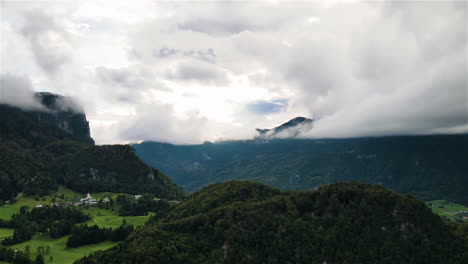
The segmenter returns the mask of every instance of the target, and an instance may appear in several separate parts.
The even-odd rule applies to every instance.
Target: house
[[[135,199],[137,200],[141,198],[143,196],[141,195],[135,195],[134,198]]]
[[[96,199],[93,199],[91,195],[89,194],[91,193],[87,193],[87,196],[85,198],[81,198],[80,201],[82,205],[94,205],[98,203],[100,201]]]
[[[109,197],[104,197],[103,202],[107,202],[105,203],[109,202],[110,202],[110,201]]]
[[[34,207],[38,208],[42,208],[44,206],[41,204],[36,204],[36,206]]]

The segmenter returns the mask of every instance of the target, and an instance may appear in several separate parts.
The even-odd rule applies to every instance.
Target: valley
[[[58,238],[52,238],[47,234],[35,234],[31,240],[9,246],[10,248],[25,251],[29,251],[32,259],[36,258],[38,248],[48,249],[47,252],[41,253],[44,255],[45,263],[57,263],[70,264],[82,257],[88,255],[97,250],[104,250],[115,246],[118,242],[107,241],[75,248],[67,248],[66,243],[69,237],[69,235]],[[63,186],[59,186],[59,190],[44,197],[21,197],[13,204],[0,206],[0,219],[7,220],[11,219],[12,215],[18,213],[22,206],[26,206],[31,209],[40,204],[44,206],[50,206],[54,203],[72,203],[80,200],[83,195]],[[120,216],[118,212],[113,208],[109,209],[100,208],[97,206],[85,206],[80,207],[83,212],[92,218],[84,223],[90,226],[95,225],[106,228],[118,228],[124,220],[128,225],[141,226],[147,222],[153,213],[149,212],[144,216]],[[96,198],[101,199],[108,197],[115,200],[120,195],[126,195],[121,193],[117,193],[104,192],[91,194]],[[0,228],[0,241],[8,237],[12,237],[14,232],[13,228]]]
[[[60,96],[41,94],[47,98],[49,110],[33,112],[0,105],[0,121],[10,123],[10,127],[0,127],[0,260],[16,264],[50,263],[101,264],[132,263],[262,263],[422,263],[445,263],[456,264],[468,261],[468,224],[464,218],[467,198],[465,188],[467,166],[464,162],[466,135],[411,136],[343,139],[282,139],[268,138],[303,120],[309,126],[312,121],[299,118],[280,129],[264,130],[261,137],[244,141],[228,141],[180,146],[155,142],[145,142],[133,145],[94,145],[84,113],[55,112],[54,102],[62,100]],[[76,131],[62,124],[73,121]],[[23,120],[19,124],[14,118]]]

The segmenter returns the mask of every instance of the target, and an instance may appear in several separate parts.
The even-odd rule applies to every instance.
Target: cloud
[[[466,3],[458,1],[388,1],[374,2],[323,1],[289,3],[280,1],[162,2],[147,1],[129,4],[123,1],[109,7],[106,2],[98,0],[91,4],[77,1],[70,4],[52,3],[45,10],[44,6],[20,3],[6,3],[1,29],[6,40],[1,49],[3,61],[8,61],[3,70],[28,76],[35,89],[57,92],[78,97],[82,101],[90,119],[92,132],[98,143],[111,143],[138,140],[154,140],[195,143],[222,138],[250,138],[258,127],[274,127],[299,115],[315,119],[313,130],[301,132],[302,137],[337,137],[468,132]],[[42,70],[33,69],[34,60]],[[60,70],[67,63],[67,71]]]
[[[228,82],[228,78],[225,72],[221,69],[210,65],[205,63],[190,62],[182,62],[177,64],[171,69],[166,72],[166,77],[171,80],[175,81],[192,82],[199,82],[208,84],[219,85],[226,85]]]
[[[177,144],[187,144],[202,141],[213,132],[213,124],[203,117],[194,112],[183,118],[177,116],[173,107],[169,105],[155,104],[143,104],[138,106],[136,114],[137,118],[126,123],[124,128],[119,136],[126,140],[135,142],[144,138],[155,141],[176,143]]]
[[[17,76],[9,74],[0,74],[0,103],[18,107],[25,109],[32,110],[44,110],[44,108],[36,99],[35,94],[32,87],[31,81],[27,77],[23,76]]]
[[[138,89],[143,89],[151,86],[151,82],[154,78],[154,74],[149,70],[145,68],[118,68],[96,67],[96,74],[100,81],[108,85],[117,86],[122,86],[127,88]]]
[[[71,42],[70,35],[56,22],[54,18],[38,9],[24,13],[24,25],[21,31],[22,35],[28,40],[36,61],[41,68],[46,72],[50,74],[55,74],[59,70],[61,66],[68,62],[72,59],[72,52],[73,50]]]
[[[267,114],[281,112],[286,111],[288,103],[288,101],[284,99],[276,99],[278,100],[266,101],[258,101],[247,105],[247,110],[253,113],[258,114]]]
[[[153,52],[153,56],[157,58],[169,58],[178,56],[179,57],[186,57],[195,59],[206,62],[212,63],[216,63],[216,55],[214,49],[210,48],[209,48],[205,50],[200,49],[188,50],[184,50],[168,48],[164,46],[158,50],[154,50]]]

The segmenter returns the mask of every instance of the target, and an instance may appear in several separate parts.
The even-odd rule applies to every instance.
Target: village
[[[94,206],[99,204],[100,202],[105,203],[109,203],[111,202],[111,198],[107,197],[107,196],[102,199],[97,199],[92,197],[90,193],[88,192],[85,197],[79,199],[81,200],[74,202],[57,202],[53,201],[51,205],[53,206],[66,207],[88,206]],[[132,197],[136,200],[140,199],[143,195],[135,195]],[[39,203],[35,205],[36,208],[40,208],[44,207],[44,204]],[[156,198],[154,199],[158,199],[160,198]]]
[[[96,206],[100,204],[107,204],[112,207],[114,201],[111,197],[105,196],[101,199],[93,198],[89,191],[85,196],[79,199],[79,201],[66,201],[64,198],[66,197],[61,197],[62,201],[57,201],[57,199],[52,199],[50,205],[60,207],[68,207],[91,206]],[[138,200],[144,196],[140,194],[132,195],[127,197],[131,199]],[[178,204],[182,201],[172,200],[166,200],[168,202],[172,204]],[[35,208],[41,208],[47,204],[41,203],[36,203]],[[156,198],[152,198],[153,201],[165,200],[166,199]]]

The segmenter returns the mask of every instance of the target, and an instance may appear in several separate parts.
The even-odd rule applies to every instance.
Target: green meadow
[[[5,238],[13,236],[14,229],[8,228],[0,228],[0,240],[1,240]]]
[[[28,248],[32,259],[36,257],[38,247],[49,248],[49,253],[44,256],[46,263],[56,263],[63,264],[72,263],[76,260],[97,250],[105,250],[117,244],[116,242],[106,241],[98,244],[88,245],[71,249],[66,249],[66,243],[69,235],[58,239],[54,239],[47,235],[40,234],[34,236],[32,240],[10,246],[10,248],[17,249],[24,251]],[[76,202],[85,195],[61,186],[60,186],[57,192],[48,195],[43,197],[26,197],[21,195],[14,204],[8,204],[0,207],[0,218],[9,220],[13,214],[17,213],[22,206],[34,207],[38,204],[47,205],[51,205],[53,198],[57,202]],[[99,227],[116,228],[120,226],[124,219],[128,225],[142,226],[149,218],[151,214],[146,216],[129,216],[125,217],[119,216],[117,212],[112,210],[99,208],[95,206],[82,207],[83,212],[91,216],[92,219],[85,223],[91,225],[97,224]],[[120,194],[106,192],[92,194],[93,198],[100,199],[107,197],[114,199]],[[0,228],[0,240],[13,235],[14,230],[9,228]]]
[[[36,256],[38,251],[38,247],[49,248],[48,254],[44,254],[44,258],[46,263],[70,264],[76,260],[93,252],[99,250],[104,250],[109,248],[117,244],[113,242],[107,241],[101,243],[90,245],[80,247],[71,249],[66,248],[66,243],[69,236],[67,236],[57,239],[53,239],[46,235],[35,235],[32,240],[28,241],[18,244],[10,246],[10,248],[17,249],[24,251],[27,251],[27,246],[29,246],[29,250],[31,258],[34,259]],[[51,259],[51,255],[52,257],[52,262]]]
[[[116,228],[120,226],[124,219],[127,224],[137,226],[143,225],[149,218],[151,214],[146,216],[128,216],[126,217],[118,216],[117,212],[96,207],[89,207],[83,209],[83,213],[84,212],[88,214],[93,218],[85,224],[92,225],[96,224],[100,227],[112,228]]]
[[[435,201],[430,201],[425,203],[433,210],[433,212],[443,217],[445,217],[451,220],[456,220],[455,215],[454,213],[460,211],[468,211],[468,207],[466,207],[462,205],[447,201],[443,200],[433,200]]]

